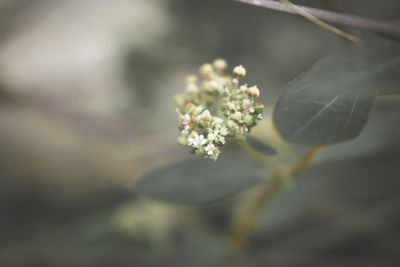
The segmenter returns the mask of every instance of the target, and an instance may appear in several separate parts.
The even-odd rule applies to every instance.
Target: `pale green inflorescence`
[[[208,63],[201,66],[200,71],[203,79],[201,81],[195,76],[190,76],[186,78],[186,95],[177,95],[174,99],[178,106],[177,111],[179,115],[179,127],[181,135],[178,138],[178,143],[189,148],[190,152],[200,156],[216,160],[221,152],[221,148],[229,137],[241,142],[246,140],[246,135],[262,118],[264,105],[254,100],[259,96],[260,91],[256,86],[248,87],[247,84],[240,85],[238,80],[246,75],[246,69],[241,65],[234,68],[233,73],[233,77],[224,73],[227,65],[224,59],[217,59],[211,64]]]

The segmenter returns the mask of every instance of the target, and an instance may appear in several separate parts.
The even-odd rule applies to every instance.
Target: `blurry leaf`
[[[278,153],[276,149],[255,137],[248,135],[246,137],[246,143],[248,144],[254,149],[262,153],[269,155],[274,155]]]
[[[400,128],[396,126],[400,124],[400,95],[394,96],[379,97],[375,102],[367,123],[361,134],[356,138],[348,142],[331,145],[322,150],[318,157],[316,158],[316,162],[339,160],[356,158],[386,152],[394,152],[400,150]]]
[[[372,36],[360,43],[354,44],[338,50],[333,54],[322,59],[314,65],[311,69],[289,85],[281,95],[275,107],[273,119],[276,126],[283,138],[287,141],[312,145],[334,143],[349,140],[359,135],[367,121],[370,109],[376,95],[399,93],[400,89],[400,44],[381,38]]]
[[[266,176],[267,172],[264,166],[247,156],[227,156],[223,155],[219,160],[215,161],[207,159],[198,158],[187,160],[181,162],[156,169],[144,175],[134,186],[133,190],[142,195],[162,201],[178,204],[189,205],[202,205],[214,203],[227,198],[253,186],[262,183]]]
[[[400,232],[398,228],[400,221],[400,196],[398,189],[400,185],[399,172],[399,166],[400,154],[397,152],[349,160],[342,160],[316,165],[310,168],[300,176],[294,187],[278,194],[263,212],[260,222],[259,232],[254,235],[252,244],[249,248],[247,257],[253,264],[242,264],[237,266],[326,266],[325,262],[335,262],[327,266],[398,266]],[[278,258],[274,255],[286,255]]]

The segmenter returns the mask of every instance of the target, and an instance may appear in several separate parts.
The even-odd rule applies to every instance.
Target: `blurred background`
[[[197,72],[200,65],[220,57],[226,59],[230,68],[243,63],[247,70],[246,82],[258,85],[262,93],[262,102],[267,106],[266,121],[270,118],[268,111],[285,85],[320,58],[347,42],[301,18],[229,1],[215,0],[68,0],[0,0],[0,266],[220,266],[221,247],[232,217],[234,200],[203,208],[176,207],[143,198],[131,192],[133,182],[148,170],[192,156],[176,144],[177,118],[172,96],[184,90],[184,77]],[[359,175],[337,175],[337,169],[349,167],[338,159],[364,153],[373,156],[384,147],[398,147],[398,131],[390,144],[374,125],[369,127],[362,139],[334,146],[320,157],[320,164],[328,164],[329,168],[318,167],[292,191],[285,192],[263,216],[268,217],[259,224],[268,226],[259,231],[237,266],[395,266],[399,264],[400,227],[398,184],[397,156],[384,161],[386,165],[374,168],[388,174],[379,182],[375,179],[360,180],[367,171],[363,161],[351,165],[358,166]],[[294,3],[359,15],[392,22],[399,18],[400,3],[395,0],[302,0]],[[381,122],[400,102],[396,99],[376,105],[384,112],[372,116],[371,121]],[[323,183],[319,178],[319,171],[327,176]],[[399,123],[398,116],[389,123]],[[314,207],[315,203],[324,203],[321,207]]]

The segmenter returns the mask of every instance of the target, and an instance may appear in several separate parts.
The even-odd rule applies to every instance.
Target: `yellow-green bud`
[[[226,136],[228,133],[228,131],[226,127],[221,127],[220,132],[222,136]]]
[[[206,155],[206,151],[205,151],[204,147],[199,147],[201,148],[198,148],[195,152],[196,155],[202,157]]]
[[[187,76],[185,79],[186,84],[189,84],[193,83],[193,84],[197,83],[198,79],[197,76],[193,75],[189,75],[191,76]]]
[[[190,102],[186,104],[185,109],[186,107],[186,112],[191,113],[195,110],[196,106],[192,103]]]
[[[248,126],[252,126],[254,121],[253,118],[253,116],[249,115],[245,115],[243,119],[244,123]]]
[[[174,96],[174,100],[175,102],[178,106],[179,107],[185,106],[184,105],[186,101],[185,96],[181,94],[179,95]]]
[[[232,118],[237,121],[241,120],[242,116],[242,113],[238,111],[236,112],[232,115]]]
[[[253,86],[249,88],[248,87],[247,93],[250,97],[257,98],[259,96],[260,92],[258,88],[256,87],[258,86]]]
[[[234,139],[240,142],[245,142],[246,140],[246,135],[244,134],[236,134],[234,138],[236,138]]]
[[[197,85],[193,84],[195,83],[192,83],[188,84],[186,88],[186,92],[190,95],[197,95],[199,93],[199,89],[198,89]]]
[[[247,86],[245,85],[241,85],[239,89],[241,90],[239,91],[243,93],[247,91]]]
[[[179,136],[177,139],[177,141],[180,145],[185,146],[188,144],[187,139],[185,136]]]
[[[195,114],[200,114],[204,109],[204,107],[200,105],[201,106],[197,106],[195,109]]]
[[[209,110],[205,109],[207,110],[204,110],[200,116],[200,119],[204,122],[210,122],[212,118],[211,114],[210,114]]]
[[[213,80],[208,83],[208,88],[210,92],[215,92],[221,89],[221,86],[217,81]]]
[[[256,102],[254,108],[257,113],[262,113],[264,109],[264,105],[262,103],[258,102]]]
[[[216,59],[213,63],[213,65],[216,70],[221,72],[222,71],[225,69],[226,69],[227,65],[226,61],[223,59]]]
[[[234,121],[232,120],[228,120],[226,124],[228,128],[233,129],[235,126],[236,125]]]
[[[249,99],[243,99],[241,103],[243,105],[241,106],[245,106],[249,104]]]
[[[213,68],[211,64],[207,63],[205,64],[204,64],[200,67],[200,71],[203,75],[207,77],[211,75],[213,72]]]
[[[218,117],[214,116],[213,119],[213,121],[217,124],[222,124],[223,123],[223,119],[222,119]]]
[[[240,77],[244,77],[246,75],[246,71],[244,67],[241,65],[237,66],[233,69],[233,73],[237,76]]]
[[[216,139],[216,135],[212,133],[210,133],[207,135],[207,139],[211,142],[212,142]]]
[[[232,110],[236,109],[235,108],[235,105],[232,103],[230,102],[227,104],[229,109]]]

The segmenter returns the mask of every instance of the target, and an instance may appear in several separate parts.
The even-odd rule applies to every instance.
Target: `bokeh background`
[[[197,72],[200,65],[219,57],[225,58],[232,67],[243,63],[248,73],[245,80],[261,89],[263,103],[267,106],[266,121],[269,117],[268,111],[285,85],[321,57],[346,44],[343,40],[301,18],[229,1],[211,0],[1,0],[0,5],[0,266],[220,266],[221,246],[232,218],[234,200],[203,208],[177,207],[137,196],[131,189],[136,179],[151,169],[192,156],[176,144],[177,124],[173,95],[184,90],[184,77]],[[400,223],[398,204],[396,160],[389,159],[378,173],[389,170],[386,180],[365,182],[334,173],[339,168],[348,168],[344,163],[336,163],[321,171],[329,177],[322,183],[318,178],[318,167],[296,190],[283,193],[289,198],[263,215],[271,227],[256,231],[247,256],[236,262],[240,266],[369,266],[398,266]],[[395,0],[302,0],[295,3],[365,16],[391,22],[399,18],[400,3]],[[356,140],[349,149],[343,144],[335,146],[321,157],[320,162],[329,155],[336,159],[367,151],[373,153],[382,143],[370,142],[366,147]],[[330,191],[338,193],[321,210],[310,208]],[[399,98],[380,105],[387,113],[374,117],[377,122],[391,112],[390,108],[399,104]],[[359,162],[359,177],[364,174],[365,162]],[[368,139],[379,135],[371,125]],[[365,203],[376,208],[365,211]],[[365,198],[354,197],[354,191]],[[390,122],[398,122],[398,116]]]

